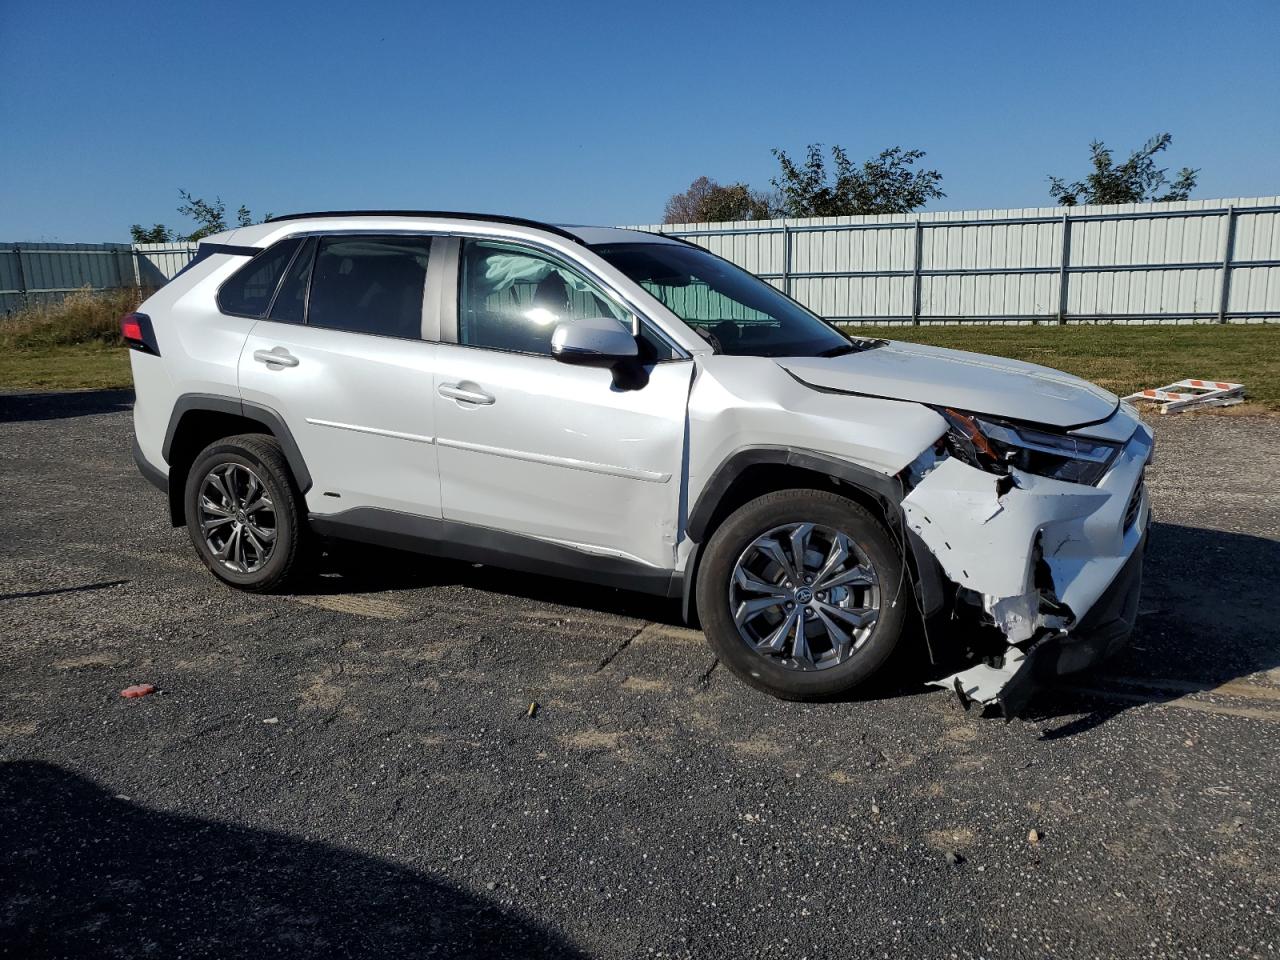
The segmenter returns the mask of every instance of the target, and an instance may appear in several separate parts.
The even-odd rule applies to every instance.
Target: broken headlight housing
[[[940,441],[950,454],[971,465],[992,473],[1007,474],[1011,468],[1060,481],[1096,485],[1106,472],[1120,449],[1120,444],[1045,431],[1024,425],[960,412],[947,407],[937,410],[946,419],[949,429]]]

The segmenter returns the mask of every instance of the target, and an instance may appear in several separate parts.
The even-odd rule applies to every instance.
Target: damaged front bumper
[[[1006,718],[1018,715],[1038,688],[1058,677],[1088,669],[1113,655],[1127,643],[1136,623],[1142,579],[1142,569],[1146,538],[1145,531],[1137,547],[1115,579],[1085,616],[1069,631],[1046,634],[1022,648],[1011,645],[999,667],[982,664],[936,682],[940,686],[953,690],[967,710],[972,704],[997,706]]]
[[[935,682],[956,692],[963,704],[997,705],[1007,717],[1018,714],[1038,685],[1055,676],[1085,669],[1110,655],[1126,641],[1136,621],[1143,551],[1151,512],[1142,479],[1153,450],[1151,431],[1135,419],[1133,433],[1097,487],[1059,481],[1017,471],[999,477],[948,457],[928,465],[902,506],[909,529],[926,545],[956,588],[957,596],[1003,634],[1004,649],[979,664]]]

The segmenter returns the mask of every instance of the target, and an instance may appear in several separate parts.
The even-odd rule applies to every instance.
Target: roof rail
[[[269,223],[292,220],[352,216],[384,216],[457,219],[494,222],[533,228],[549,232],[585,245],[581,239],[567,230],[552,224],[518,217],[467,212],[410,210],[336,210],[295,213],[270,217],[264,222]]]

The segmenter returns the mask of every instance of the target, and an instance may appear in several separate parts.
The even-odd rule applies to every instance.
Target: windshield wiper
[[[853,342],[828,349],[817,354],[818,357],[828,358],[840,356],[871,349],[885,345],[888,342],[882,339],[866,338],[857,338]]]
[[[817,354],[818,357],[827,358],[836,357],[859,351],[866,348],[865,346],[851,343],[838,346],[822,351]]]
[[[708,329],[700,325],[694,325],[693,331],[706,340],[716,354],[720,354],[724,352],[719,339]]]

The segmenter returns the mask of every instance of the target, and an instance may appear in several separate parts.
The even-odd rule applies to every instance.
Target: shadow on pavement
[[[1062,678],[1039,691],[1023,716],[1040,722],[1063,718],[1065,723],[1044,733],[1046,740],[1066,737],[1095,728],[1134,706],[1176,699],[1280,666],[1280,633],[1273,620],[1274,599],[1280,589],[1280,542],[1268,538],[1155,522],[1148,547],[1138,625],[1128,647],[1092,671]],[[306,586],[305,592],[338,594],[454,585],[546,603],[682,626],[680,602],[621,590],[353,544],[334,543],[325,557],[319,575]],[[856,700],[881,699],[923,693],[925,679],[939,670],[928,666],[927,650],[914,636],[878,676],[848,697]],[[963,646],[966,640],[957,633],[953,637],[931,635],[931,642],[944,649],[950,639]]]
[[[117,579],[70,587],[54,588],[30,591],[0,594],[0,601],[38,598],[72,593],[87,592],[108,589],[130,583],[129,579]]]
[[[0,395],[0,422],[41,421],[127,411],[133,406],[134,392],[130,389],[108,389],[102,390],[67,391],[7,394]]]
[[[317,565],[316,574],[300,584],[295,593],[329,595],[438,587],[450,585],[480,590],[497,596],[510,595],[541,602],[673,625],[683,625],[679,600],[560,578],[549,577],[350,542],[330,542]]]
[[[680,598],[667,598],[571,580],[524,573],[349,542],[329,542],[315,574],[293,591],[298,594],[326,595],[455,586],[484,591],[500,602],[503,596],[515,596],[531,601],[653,622],[668,626],[698,628],[684,622]],[[934,689],[924,685],[928,652],[923,633],[913,625],[885,666],[866,682],[851,692],[831,699],[835,702],[887,699],[926,693]]]
[[[573,958],[583,955],[542,930],[441,881],[388,862],[280,834],[150,810],[113,795],[78,775],[45,763],[15,762],[0,765],[0,955],[25,958],[132,956],[250,958],[385,957],[403,956]]]
[[[1280,594],[1280,540],[1166,523],[1154,523],[1146,556],[1142,598],[1136,630],[1126,648],[1091,672],[1069,676],[1039,694],[1027,716],[1041,720],[1070,716],[1075,718],[1043,735],[1053,740],[1092,729],[1137,704],[1167,702],[1280,666],[1280,631],[1275,624],[1275,597]],[[1234,692],[1248,694],[1248,687],[1236,687]],[[1098,693],[1082,692],[1071,688],[1087,688]]]

